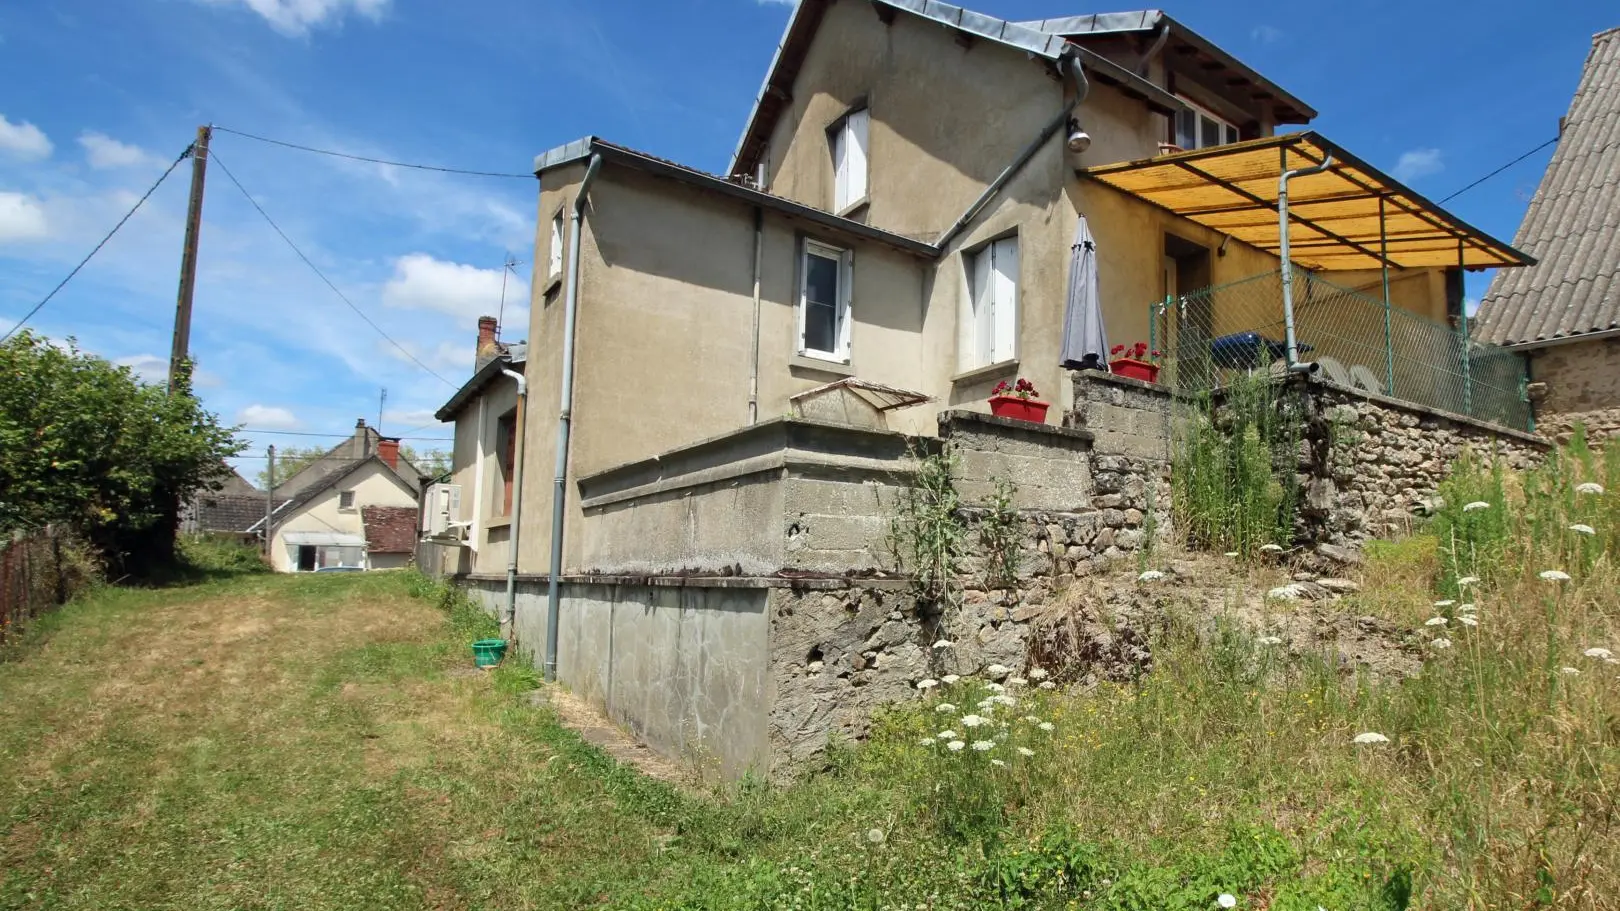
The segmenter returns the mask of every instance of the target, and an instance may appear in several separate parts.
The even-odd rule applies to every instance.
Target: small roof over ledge
[[[1285,171],[1313,167],[1333,157],[1329,171],[1292,178],[1289,187],[1291,257],[1303,266],[1325,270],[1376,269],[1386,262],[1396,268],[1466,267],[1472,269],[1532,265],[1535,259],[1469,224],[1314,131],[1303,131],[1199,150],[1081,169],[1077,172],[1257,248],[1279,255],[1282,240],[1278,219],[1279,179]]]

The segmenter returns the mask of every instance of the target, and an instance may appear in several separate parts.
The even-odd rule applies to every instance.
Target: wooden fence
[[[0,539],[0,644],[16,637],[32,619],[61,605],[90,582],[90,572],[77,544],[65,531],[51,527],[12,534],[8,539]]]

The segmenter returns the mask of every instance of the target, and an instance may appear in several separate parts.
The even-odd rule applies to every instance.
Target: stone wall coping
[[[873,430],[786,417],[778,417],[670,450],[652,457],[625,463],[578,478],[577,482],[587,506],[624,498],[617,494],[676,479],[676,486],[688,486],[695,482],[684,479],[717,468],[726,476],[737,476],[735,467],[762,458],[781,458],[785,451],[796,450],[807,454],[800,459],[815,464],[847,464],[858,467],[892,462],[896,469],[918,441],[897,432]],[[753,467],[752,472],[768,469]]]
[[[1177,395],[1176,391],[1168,386],[1097,370],[1069,371],[1074,379],[1103,384],[1109,384],[1138,390],[1170,397]]]
[[[914,584],[909,578],[856,578],[836,576],[752,576],[617,574],[598,574],[566,574],[560,578],[563,584],[576,585],[630,586],[720,589],[787,589],[823,591],[857,588],[889,591],[906,590]],[[503,574],[470,573],[450,576],[452,583],[504,583],[506,578]],[[549,584],[550,575],[542,573],[518,573],[515,578],[519,584]]]
[[[916,470],[900,459],[888,460],[793,450],[785,450],[705,468],[594,496],[581,496],[582,509],[592,509],[757,475],[773,476],[777,479],[795,474],[824,472],[831,468],[843,480],[858,484],[863,478],[891,480],[899,484]]]
[[[1091,431],[1048,424],[1018,420],[975,411],[953,409],[940,412],[938,419],[941,437],[947,437],[952,430],[959,426],[963,429],[987,429],[995,434],[1008,431],[1045,436],[1086,443],[1092,442],[1096,437]]]
[[[1553,444],[1538,435],[1458,413],[1410,402],[1382,394],[1342,385],[1320,375],[1309,375],[1304,378],[1306,382],[1369,401],[1382,406],[1465,425],[1497,435],[1511,438],[1547,451]]]

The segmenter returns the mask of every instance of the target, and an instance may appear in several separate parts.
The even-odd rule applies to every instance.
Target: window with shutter
[[[562,213],[559,211],[551,221],[550,244],[548,263],[548,278],[560,275],[563,265],[563,250],[564,222]]]
[[[799,333],[799,354],[847,363],[850,357],[853,256],[851,252],[812,241],[805,241],[802,252],[800,271]]]
[[[959,365],[965,370],[1013,360],[1016,356],[1019,268],[1019,250],[1017,236],[995,240],[968,254],[967,264],[969,312],[965,316],[966,326]]]
[[[865,198],[868,191],[869,110],[864,108],[849,112],[829,129],[834,171],[834,189],[833,212],[842,212]]]
[[[516,415],[515,410],[499,419],[496,432],[496,442],[498,457],[498,465],[502,478],[501,507],[496,516],[507,516],[511,514],[513,495],[513,483],[515,471]]]

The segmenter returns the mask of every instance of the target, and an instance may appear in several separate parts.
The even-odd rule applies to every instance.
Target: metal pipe
[[[524,444],[527,408],[527,387],[525,375],[503,367],[501,372],[516,381],[518,399],[513,431],[516,436],[514,456],[513,497],[508,545],[508,559],[506,585],[506,603],[501,620],[502,633],[505,638],[512,638],[515,631],[515,603],[521,524],[521,507],[523,484]]]
[[[752,287],[753,312],[748,400],[748,421],[750,425],[758,422],[758,386],[760,359],[761,289],[763,245],[763,208],[756,207],[754,211],[754,241]]]
[[[476,555],[480,549],[479,534],[483,526],[482,522],[484,505],[483,500],[485,461],[484,437],[486,422],[487,396],[479,396],[479,403],[474,455],[474,475],[472,520],[468,535],[469,548]]]
[[[1278,206],[1280,233],[1280,256],[1282,263],[1282,289],[1285,321],[1287,369],[1292,372],[1300,369],[1298,361],[1298,348],[1292,291],[1292,278],[1293,266],[1291,260],[1288,205],[1288,183],[1294,177],[1320,173],[1329,169],[1335,159],[1329,152],[1321,164],[1307,168],[1284,171],[1279,180]]]
[[[992,182],[949,228],[945,230],[933,244],[937,251],[943,251],[946,245],[969,224],[1055,133],[1067,124],[1074,109],[1082,103],[1089,93],[1090,86],[1079,57],[1065,52],[1060,62],[1066,63],[1075,81],[1076,93],[1073,100],[1065,102],[1061,110]]]
[[[1144,54],[1136,69],[1136,73],[1144,78],[1149,78],[1152,60],[1163,48],[1170,36],[1170,27],[1169,23],[1163,23],[1158,31],[1156,38]]]
[[[1385,392],[1389,395],[1394,396],[1394,364],[1392,340],[1392,308],[1390,296],[1389,268],[1387,250],[1386,197],[1380,194],[1379,200],[1381,279],[1384,310],[1384,330],[1386,346],[1386,385]]]
[[[575,330],[579,291],[581,237],[588,192],[602,165],[601,153],[593,153],[573,201],[570,218],[571,224],[568,242],[568,269],[565,281],[560,393],[552,507],[550,562],[548,576],[547,628],[544,673],[548,681],[556,681],[560,586],[563,563],[563,534],[566,509],[566,480],[570,438],[575,348]]]

